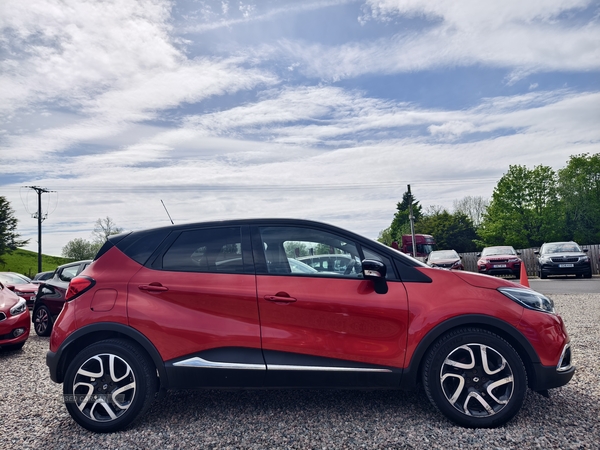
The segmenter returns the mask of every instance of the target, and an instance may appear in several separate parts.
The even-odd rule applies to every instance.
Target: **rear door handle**
[[[154,292],[161,292],[168,291],[168,288],[157,282],[154,282],[147,285],[139,285],[138,288],[143,291]]]
[[[292,303],[297,301],[297,299],[289,296],[290,295],[284,292],[278,292],[277,294],[273,295],[266,295],[264,296],[265,300],[273,302],[288,303]]]

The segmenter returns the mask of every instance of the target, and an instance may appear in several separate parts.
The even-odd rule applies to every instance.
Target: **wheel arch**
[[[533,387],[537,378],[536,374],[535,365],[541,363],[534,348],[520,331],[510,324],[494,317],[482,315],[464,315],[449,319],[430,330],[417,346],[409,364],[402,374],[402,388],[411,389],[419,383],[425,358],[429,350],[441,336],[455,329],[467,327],[475,327],[487,330],[496,334],[508,342],[518,353],[526,369],[529,387]]]
[[[55,367],[50,367],[52,380],[58,383],[63,383],[68,364],[73,358],[76,353],[89,345],[106,339],[117,338],[123,338],[132,341],[140,346],[145,353],[149,356],[159,375],[159,391],[166,391],[168,388],[168,378],[164,363],[158,351],[148,338],[138,331],[128,326],[117,323],[112,323],[102,322],[85,326],[68,336],[60,347],[53,359],[56,363]]]

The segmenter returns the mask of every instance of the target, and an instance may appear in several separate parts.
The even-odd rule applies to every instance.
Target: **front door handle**
[[[143,291],[154,292],[161,292],[168,291],[168,288],[157,282],[153,282],[147,285],[139,285],[138,288]]]
[[[264,296],[265,300],[273,302],[288,303],[292,303],[297,301],[297,299],[289,296],[290,295],[284,292],[278,292],[277,294],[273,295],[266,295]]]

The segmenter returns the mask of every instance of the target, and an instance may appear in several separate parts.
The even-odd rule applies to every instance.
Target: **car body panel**
[[[402,367],[404,363],[408,316],[406,290],[401,282],[389,282],[389,293],[382,295],[375,293],[372,283],[367,280],[296,276],[273,276],[257,275],[257,288],[260,313],[263,349],[359,362],[385,366]],[[284,301],[272,301],[267,299],[277,294]],[[285,301],[286,296],[295,300],[291,302]]]

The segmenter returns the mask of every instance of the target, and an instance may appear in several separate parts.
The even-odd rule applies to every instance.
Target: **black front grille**
[[[550,259],[555,263],[574,263],[578,262],[579,258],[580,257],[554,257]]]

